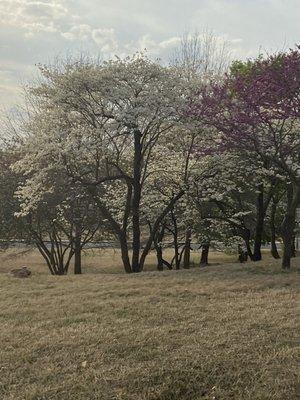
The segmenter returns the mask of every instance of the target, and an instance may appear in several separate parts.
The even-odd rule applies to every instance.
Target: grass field
[[[235,257],[212,254],[212,265],[201,269],[197,267],[188,270],[157,272],[151,271],[127,276],[122,272],[118,252],[86,252],[84,259],[85,275],[57,277],[49,276],[38,255],[32,252],[17,257],[11,252],[0,255],[0,294],[1,302],[0,399],[7,400],[95,400],[205,400],[212,399],[263,400],[290,400],[299,398],[297,390],[299,358],[299,280],[300,258],[294,259],[291,271],[283,273],[280,269],[280,263],[269,258],[259,263],[242,265],[233,263]],[[6,273],[11,269],[25,264],[34,272],[29,279],[16,279]],[[151,256],[147,270],[153,269]]]
[[[112,249],[90,249],[83,251],[82,261],[83,267],[83,273],[123,273],[124,269],[122,265],[120,251]],[[36,274],[50,274],[45,263],[40,255],[38,251],[14,249],[0,253],[0,272],[8,272],[13,268],[17,268],[23,265],[27,266]],[[222,263],[235,262],[237,259],[237,255],[226,254],[219,252],[211,252],[209,258],[210,263],[215,264]],[[154,252],[151,252],[146,259],[145,271],[151,271],[156,270],[156,257]],[[198,251],[191,251],[191,258],[193,265],[198,265],[200,256]],[[171,260],[173,253],[171,249],[166,249],[164,252],[164,257],[169,260]],[[70,273],[72,273],[72,266],[70,266]]]

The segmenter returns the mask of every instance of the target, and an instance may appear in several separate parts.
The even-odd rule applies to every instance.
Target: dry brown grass
[[[107,252],[86,253],[84,260],[86,274],[79,276],[52,277],[40,266],[41,259],[34,253],[24,255],[21,259],[3,254],[0,277],[1,291],[1,351],[0,398],[4,400],[95,400],[192,400],[225,399],[248,400],[286,400],[297,399],[298,358],[299,354],[297,308],[299,304],[299,258],[293,260],[293,269],[287,273],[281,273],[280,263],[268,259],[261,263],[242,265],[230,263],[230,256],[225,264],[182,271],[149,272],[133,275],[123,275],[117,255]],[[25,264],[34,272],[29,279],[18,280],[5,273],[10,269]],[[213,262],[223,259],[223,255],[214,255]]]
[[[107,249],[91,249],[83,251],[83,273],[123,273],[124,270],[122,264],[119,250]],[[46,265],[38,251],[33,250],[17,249],[13,249],[0,253],[0,272],[8,272],[12,269],[25,265],[29,267],[35,274],[48,274],[49,272]],[[235,262],[238,256],[234,255],[231,255],[218,252],[212,252],[209,257],[210,263],[214,264],[221,263]],[[151,271],[156,270],[156,257],[154,252],[149,254],[146,260],[145,271]],[[199,252],[191,252],[191,259],[195,266],[199,263]],[[170,260],[173,255],[172,249],[167,249],[163,252],[165,257]],[[72,273],[72,267],[69,272]]]

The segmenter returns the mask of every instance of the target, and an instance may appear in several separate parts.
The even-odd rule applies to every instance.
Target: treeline
[[[261,260],[261,247],[264,242],[271,242],[272,256],[279,258],[275,242],[282,239],[284,245],[282,268],[289,268],[291,258],[294,254],[295,216],[300,200],[300,48],[244,62],[234,62],[227,69],[225,52],[212,52],[205,58],[197,38],[193,37],[183,39],[171,66],[164,66],[139,53],[131,57],[102,62],[86,59],[61,62],[53,66],[40,66],[40,81],[27,88],[27,107],[20,124],[10,119],[0,152],[1,222],[0,235],[3,244],[11,238],[23,238],[36,245],[52,274],[66,274],[73,259],[75,273],[81,273],[81,252],[86,243],[104,238],[116,238],[119,242],[125,272],[141,272],[150,249],[156,250],[158,269],[190,267],[190,242],[194,237],[202,246],[201,265],[207,264],[210,246],[222,248],[244,245],[252,261]],[[170,260],[165,260],[163,242],[171,239],[175,256]]]

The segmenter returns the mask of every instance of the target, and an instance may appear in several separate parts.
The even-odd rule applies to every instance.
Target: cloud
[[[118,50],[118,43],[115,32],[114,28],[99,28],[93,29],[90,25],[84,24],[80,24],[74,26],[68,31],[61,33],[62,37],[70,41],[79,41],[84,42],[93,41],[97,47],[102,53],[111,54]]]
[[[282,48],[284,42],[290,46],[299,41],[300,29],[298,20],[300,13],[300,0],[170,0],[166,1],[156,0],[73,0],[0,0],[0,102],[9,104],[18,97],[17,88],[20,82],[30,78],[37,62],[49,62],[55,56],[84,51],[107,58],[116,54],[123,56],[135,51],[147,49],[150,56],[168,59],[174,48],[179,44],[182,33],[187,30],[196,30],[201,31],[206,27],[214,30],[219,41],[228,40],[233,57],[244,58],[256,55],[260,49],[277,50]]]
[[[61,33],[62,36],[68,40],[74,41],[75,40],[81,40],[85,41],[90,39],[92,34],[92,30],[90,26],[86,24],[81,24],[73,26],[67,31]]]
[[[9,27],[14,27],[19,30],[24,30],[24,33],[30,36],[31,33],[43,31],[50,32],[55,32],[59,31],[61,25],[67,22],[70,17],[69,10],[64,4],[64,2],[56,1],[40,1],[18,0],[2,0],[0,4],[0,19],[1,23]]]
[[[105,28],[99,28],[97,29],[93,29],[92,32],[92,37],[95,42],[99,47],[102,52],[107,53],[112,53],[118,50],[118,44],[114,29],[112,28],[109,29]]]
[[[68,13],[68,9],[61,3],[55,2],[29,1],[24,3],[24,14],[30,17],[55,20],[59,19],[64,16]]]
[[[195,12],[192,20],[192,24],[197,26],[205,24],[209,21],[209,26],[221,35],[226,34],[229,39],[239,38],[241,42],[236,44],[236,50],[240,57],[244,58],[257,55],[261,50],[276,51],[281,50],[284,45],[292,46],[299,40],[300,34],[299,16],[300,14],[300,0],[201,0],[201,6]]]

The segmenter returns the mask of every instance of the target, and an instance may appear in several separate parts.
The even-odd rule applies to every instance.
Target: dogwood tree
[[[172,164],[168,153],[170,149],[165,147],[166,139],[175,147],[179,136],[185,131],[182,108],[185,104],[187,93],[185,84],[172,69],[166,68],[142,55],[138,54],[131,57],[105,62],[99,64],[85,60],[54,67],[41,67],[43,81],[31,90],[31,104],[34,104],[34,113],[31,117],[27,126],[31,134],[26,146],[27,154],[22,161],[30,171],[33,164],[40,175],[46,172],[49,165],[62,168],[73,181],[81,185],[94,200],[114,235],[119,239],[124,267],[127,272],[137,272],[143,269],[144,262],[160,224],[184,193],[184,186],[190,161],[191,145],[187,145],[184,152],[179,152],[177,157],[180,168],[173,168],[172,173],[178,183],[174,189],[168,191],[164,205],[154,219],[152,229],[142,249],[141,238],[141,206],[147,181],[156,177],[160,177],[164,171],[171,170],[167,166]],[[128,255],[132,246],[132,260]],[[194,140],[193,135],[185,137]]]
[[[81,255],[83,247],[92,240],[99,231],[101,220],[99,213],[92,199],[82,189],[79,185],[74,184],[62,169],[55,168],[50,164],[44,169],[38,169],[50,162],[44,157],[37,163],[27,164],[28,158],[25,156],[15,163],[13,168],[23,179],[16,191],[14,196],[18,201],[18,208],[15,213],[23,225],[28,237],[36,246],[46,262],[51,274],[58,275],[64,275],[68,273],[70,262],[74,257],[74,274],[82,274],[81,261]]]

